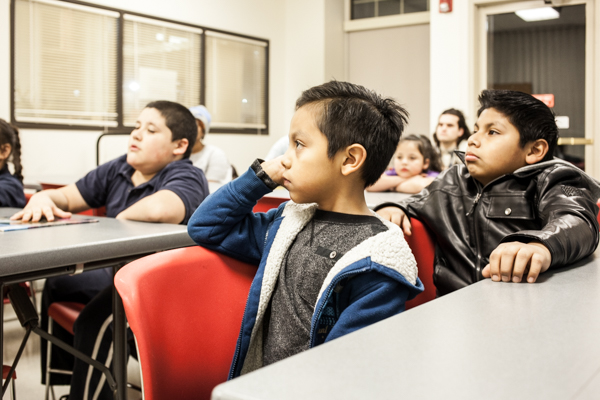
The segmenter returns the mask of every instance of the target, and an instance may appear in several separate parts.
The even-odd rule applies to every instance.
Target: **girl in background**
[[[21,158],[21,147],[17,129],[0,118],[0,207],[10,207],[21,208],[25,206],[26,202],[22,181],[23,181]],[[14,167],[14,174],[11,174],[8,167],[8,161],[12,154],[12,163]]]
[[[461,111],[452,108],[445,111],[440,115],[436,131],[433,135],[434,142],[439,151],[444,169],[461,162],[455,154],[453,150],[466,151],[467,145],[467,140],[471,134],[469,129],[466,124],[465,117]]]
[[[433,147],[429,139],[422,135],[409,135],[400,139],[394,158],[394,167],[385,172],[375,184],[367,188],[367,191],[373,192],[392,191],[407,193],[418,193],[432,182],[442,169],[442,167],[439,155]]]

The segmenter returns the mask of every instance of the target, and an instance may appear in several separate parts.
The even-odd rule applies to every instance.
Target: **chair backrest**
[[[257,203],[253,209],[254,212],[266,212],[273,208],[276,208],[282,203],[289,200],[289,198],[267,197],[262,197]]]
[[[412,235],[405,238],[415,257],[418,269],[418,275],[424,286],[424,291],[413,299],[406,302],[406,309],[412,308],[436,298],[436,289],[433,282],[434,264],[435,242],[425,226],[418,220],[413,218],[411,221],[412,229]]]
[[[77,213],[81,215],[98,216],[106,216],[106,206],[102,206],[98,208],[93,208]]]
[[[115,276],[115,286],[122,298],[129,325],[135,335],[142,374],[142,383],[145,399],[208,399],[214,386],[227,380],[230,366],[233,357],[245,305],[251,282],[256,272],[256,267],[200,247],[189,247],[162,252],[139,259],[123,267]]]
[[[597,219],[600,226],[600,211],[597,216]],[[600,199],[598,199],[597,204],[600,209]]]

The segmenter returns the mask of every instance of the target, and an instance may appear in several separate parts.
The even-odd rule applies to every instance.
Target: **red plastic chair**
[[[83,303],[71,302],[54,302],[49,306],[48,311],[49,320],[48,327],[48,333],[52,334],[53,321],[72,334],[74,334],[74,329],[73,329],[75,321],[85,306]],[[53,387],[50,383],[50,374],[55,374],[72,375],[72,371],[53,368],[51,368],[50,360],[52,359],[52,345],[49,341],[47,344],[46,378],[45,399],[48,400],[50,397],[50,392],[52,392],[52,398],[56,398]]]
[[[290,199],[283,198],[267,197],[262,197],[257,203],[253,210],[255,212],[266,212],[273,208],[276,208],[282,203]]]
[[[115,276],[115,286],[122,298],[129,325],[135,335],[142,376],[143,395],[146,400],[173,399],[209,399],[213,388],[227,379],[238,336],[248,292],[257,267],[200,247],[190,247],[162,252],[139,259],[123,267]]]
[[[432,300],[436,298],[436,289],[433,282],[434,264],[435,242],[425,226],[419,220],[411,218],[412,231],[412,235],[405,238],[415,257],[418,268],[418,275],[424,286],[424,291],[413,299],[406,302],[406,308],[407,310]]]
[[[14,371],[11,378],[10,387],[11,385],[10,394],[11,392],[10,398],[12,399],[16,399],[16,396],[15,381],[17,377],[15,372]],[[10,371],[11,367],[7,365],[3,365],[2,368],[2,377],[3,381],[6,380]]]
[[[600,224],[600,210],[597,216],[598,223]],[[600,208],[600,198],[597,202],[598,207]]]

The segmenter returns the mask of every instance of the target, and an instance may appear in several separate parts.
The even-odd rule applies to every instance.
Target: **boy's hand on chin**
[[[490,262],[482,271],[483,276],[497,282],[520,282],[526,279],[528,283],[532,283],[536,281],[540,273],[544,272],[549,268],[551,261],[551,254],[547,247],[538,242],[531,242],[527,244],[519,242],[501,243],[490,255]]]
[[[379,209],[376,211],[382,218],[391,222],[399,226],[403,231],[406,236],[411,236],[411,224],[409,219],[401,208],[390,206]]]
[[[278,157],[264,162],[261,165],[262,168],[273,181],[280,185],[284,184],[283,183],[283,175],[285,168],[282,163],[283,155]]]

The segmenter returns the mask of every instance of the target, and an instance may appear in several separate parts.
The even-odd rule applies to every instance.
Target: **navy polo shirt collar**
[[[156,186],[156,181],[158,180],[158,176],[171,164],[169,164],[164,168],[156,174],[148,181],[141,184],[135,187],[132,181],[132,176],[134,172],[135,174],[135,169],[130,165],[126,162],[121,165],[119,169],[118,174],[124,177],[131,186],[132,190],[140,188],[140,189],[147,186],[153,188]]]

